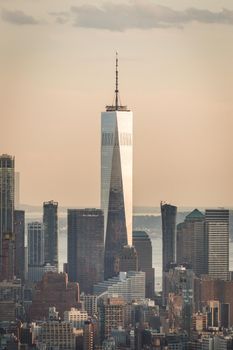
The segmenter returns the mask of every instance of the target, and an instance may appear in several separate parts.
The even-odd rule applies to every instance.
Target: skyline
[[[88,10],[83,18],[83,26],[74,26],[70,21],[60,25],[50,12],[66,12],[75,4],[69,1],[64,5],[62,1],[56,2],[56,11],[51,1],[44,5],[22,1],[21,16],[16,1],[9,2],[2,0],[0,27],[4,34],[0,39],[0,71],[2,78],[0,94],[3,101],[1,119],[3,127],[0,143],[0,153],[15,155],[16,169],[21,175],[21,203],[40,205],[46,200],[54,199],[62,206],[100,206],[100,113],[107,104],[111,104],[114,94],[114,52],[119,51],[120,69],[119,83],[122,104],[127,104],[134,112],[134,206],[148,206],[159,207],[160,200],[165,200],[178,206],[203,207],[232,207],[233,188],[231,184],[233,175],[231,130],[233,125],[232,116],[233,106],[232,101],[233,79],[231,36],[233,28],[230,18],[233,8],[233,4],[224,0],[221,5],[226,8],[224,20],[214,19],[213,12],[224,15],[217,1],[188,1],[157,1],[156,5],[165,5],[153,9],[157,19],[168,25],[152,28],[142,29],[132,21],[128,28],[113,29],[87,28]],[[147,18],[149,3],[152,7],[152,1],[137,1],[143,19]],[[135,19],[132,2],[122,1],[122,8],[117,7],[118,12],[127,8],[131,19]],[[196,21],[186,15],[190,7],[205,11],[195,11]],[[89,1],[89,10],[96,10],[97,1]],[[77,7],[82,7],[78,13],[84,15],[81,1],[73,12],[77,15]],[[101,10],[110,11],[116,4],[106,8],[103,2]],[[172,22],[167,19],[168,9],[172,10]],[[26,22],[19,24],[19,17]]]

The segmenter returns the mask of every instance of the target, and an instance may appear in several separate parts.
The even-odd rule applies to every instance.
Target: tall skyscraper
[[[14,157],[4,154],[0,158],[0,278],[1,280],[2,268],[3,246],[3,239],[5,234],[11,234],[12,236],[13,230],[13,226],[14,204],[14,179],[15,175],[14,166]]]
[[[80,287],[80,292],[92,293],[94,284],[103,280],[104,256],[104,218],[102,210],[98,209],[70,209],[68,212],[68,269],[69,281],[78,282]]]
[[[148,298],[152,298],[154,297],[155,287],[155,283],[154,270],[152,260],[152,246],[150,238],[148,234],[144,231],[133,231],[133,244],[137,252],[138,260],[138,267],[139,271],[142,271],[146,273],[146,297]]]
[[[205,224],[205,218],[203,214],[199,210],[195,209],[191,213],[187,215],[184,222],[177,225],[177,245],[176,243],[177,251],[177,264],[186,264],[190,265],[196,275],[199,276],[207,273],[206,266],[206,260],[207,248],[205,230],[204,228]]]
[[[20,207],[20,174],[19,172],[15,172],[15,180],[14,178],[15,184],[15,200],[14,198],[15,204],[15,209],[19,209]]]
[[[229,276],[229,210],[223,209],[207,209],[205,213],[205,227],[207,238],[208,251],[207,258],[208,275],[211,277],[216,278],[227,280]]]
[[[15,210],[14,213],[14,224],[15,244],[15,273],[17,278],[21,278],[22,282],[24,280],[25,276],[25,212],[21,210]]]
[[[162,228],[162,241],[163,249],[162,247],[163,252],[162,265],[162,272],[163,286],[164,284],[164,280],[165,274],[169,269],[169,265],[174,262],[176,261],[176,223],[177,207],[172,205],[161,202],[161,206]]]
[[[28,223],[28,279],[33,282],[38,280],[37,276],[38,272],[38,267],[42,267],[44,264],[44,228],[42,223],[40,222],[30,222],[32,223]]]
[[[58,269],[58,212],[57,214],[58,207],[58,203],[53,201],[48,201],[50,202],[44,202],[43,205],[43,213],[44,235],[44,250],[45,248],[44,254],[45,262],[57,267]]]
[[[115,101],[114,105],[106,107],[106,112],[101,113],[101,203],[101,207],[104,213],[104,227],[105,249],[105,280],[118,274],[116,262],[123,247],[127,245],[132,245],[132,141],[132,130],[133,114],[126,106],[122,106],[119,101],[118,78],[118,58],[116,58],[116,78]]]

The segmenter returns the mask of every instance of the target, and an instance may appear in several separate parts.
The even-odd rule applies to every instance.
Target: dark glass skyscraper
[[[173,262],[175,262],[176,258],[175,259],[176,245],[176,223],[177,207],[169,204],[163,203],[161,201],[161,205],[162,227],[162,231],[163,253],[163,262],[162,267],[164,272],[165,271],[169,269],[169,264]]]
[[[21,280],[24,280],[25,274],[25,212],[21,210],[15,210],[14,213],[14,224],[15,244],[15,273],[17,278],[21,278]]]
[[[163,247],[162,252],[163,250],[162,267],[162,271],[163,285],[164,283],[164,273],[169,270],[169,264],[175,262],[176,258],[176,223],[177,207],[166,203],[161,202],[161,206],[162,228],[162,243]]]
[[[28,266],[30,267],[34,267],[43,266],[44,264],[44,228],[42,223],[40,222],[32,222],[28,223]]]
[[[46,263],[52,264],[50,265],[58,267],[58,212],[57,214],[58,208],[58,203],[53,201],[48,201],[50,202],[44,202],[43,205],[43,213],[44,235],[44,248],[45,250],[44,255],[45,263]]]
[[[207,273],[206,264],[207,247],[206,242],[206,238],[204,226],[205,220],[204,216],[199,210],[195,209],[191,213],[187,215],[184,222],[177,225],[177,250],[176,259],[178,264],[188,264],[192,269],[197,276],[200,276]]]
[[[155,284],[154,275],[154,269],[152,263],[152,246],[150,238],[148,234],[144,231],[133,231],[133,245],[135,248],[137,253],[138,259],[138,270],[146,273],[146,284],[145,289],[146,297],[149,298],[153,298],[154,296],[155,287],[154,282]]]
[[[102,210],[98,209],[68,209],[68,269],[69,281],[78,282],[80,287],[80,292],[92,293],[93,289],[93,285],[103,280],[104,260],[104,216]]]
[[[125,272],[132,271],[138,271],[138,258],[136,250],[134,246],[124,246],[120,254],[119,259],[119,271]]]
[[[101,207],[104,213],[105,260],[104,267],[105,275],[105,279],[118,275],[117,264],[122,248],[127,245],[132,245],[132,140],[132,130],[133,114],[126,107],[119,104],[118,87],[118,58],[116,61],[116,77],[115,104],[111,106],[106,106],[106,112],[101,113]]]
[[[0,277],[1,279],[2,266],[3,246],[3,242],[4,234],[11,234],[12,236],[13,230],[14,203],[14,178],[15,174],[14,167],[14,157],[4,154],[0,158]]]

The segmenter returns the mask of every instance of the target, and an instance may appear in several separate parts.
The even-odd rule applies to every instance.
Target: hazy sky
[[[0,0],[0,152],[16,155],[16,169],[21,173],[21,203],[40,204],[45,200],[58,200],[60,205],[81,206],[99,206],[100,188],[100,113],[113,101],[115,50],[119,52],[121,99],[134,113],[134,205],[158,206],[161,199],[182,206],[233,206],[233,0],[203,0],[119,0],[113,1],[43,0]]]

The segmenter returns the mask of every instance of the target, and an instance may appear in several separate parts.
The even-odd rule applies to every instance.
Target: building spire
[[[114,101],[112,105],[107,105],[106,107],[106,111],[110,112],[115,111],[128,111],[127,106],[125,106],[121,105],[120,100],[119,94],[118,79],[118,52],[116,52],[116,56],[115,71],[115,104]]]
[[[118,100],[119,96],[117,95],[119,95],[118,82],[118,52],[116,52],[116,79],[115,94],[115,107],[117,111],[118,109],[119,104]]]

